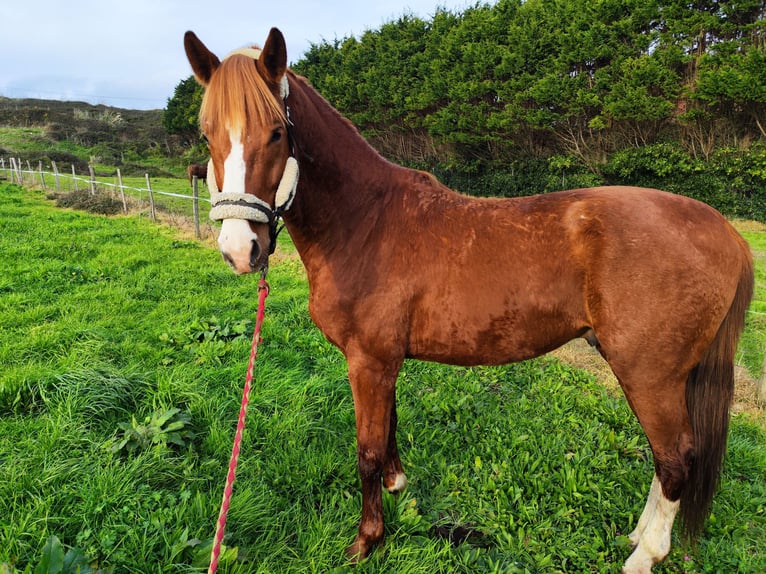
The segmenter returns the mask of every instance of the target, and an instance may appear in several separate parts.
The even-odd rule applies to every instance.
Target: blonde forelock
[[[200,124],[221,126],[230,129],[244,131],[251,122],[268,125],[277,122],[287,125],[287,120],[283,105],[273,94],[257,70],[253,59],[238,53],[225,58],[212,77],[205,91],[200,111]]]

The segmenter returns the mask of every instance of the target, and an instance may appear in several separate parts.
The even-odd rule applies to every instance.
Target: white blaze
[[[242,219],[225,219],[222,223],[221,231],[218,240],[221,252],[231,261],[235,271],[239,273],[245,273],[250,271],[250,260],[253,241],[257,241],[257,236],[252,230],[248,222]],[[223,193],[230,192],[244,194],[246,191],[245,187],[246,165],[244,155],[244,148],[240,136],[235,134],[235,130],[229,129],[231,148],[229,155],[224,162],[224,180]]]
[[[239,193],[243,194],[246,192],[245,185],[246,166],[244,156],[244,148],[240,136],[236,135],[235,130],[230,129],[229,132],[231,147],[229,155],[224,162],[224,169],[225,177],[223,193]]]

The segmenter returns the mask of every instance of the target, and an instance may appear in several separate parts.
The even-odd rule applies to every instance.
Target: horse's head
[[[224,258],[238,274],[266,269],[269,255],[274,249],[277,220],[281,212],[289,208],[297,183],[297,163],[292,154],[286,105],[289,88],[287,81],[287,56],[284,38],[279,30],[272,29],[263,49],[250,48],[235,51],[222,61],[205,47],[193,32],[187,32],[184,39],[186,53],[197,80],[206,88],[200,112],[200,126],[209,148],[211,159],[208,175],[208,184],[212,197],[211,218],[223,221],[218,241]]]

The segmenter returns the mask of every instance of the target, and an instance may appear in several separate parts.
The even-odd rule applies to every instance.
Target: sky
[[[236,48],[264,43],[271,27],[278,27],[286,38],[289,62],[298,61],[311,45],[362,34],[365,30],[375,30],[405,14],[429,20],[439,7],[458,13],[477,2],[466,0],[122,0],[23,0],[0,28],[0,96],[12,98],[35,98],[85,102],[131,109],[163,109],[178,83],[192,74],[183,49],[183,33],[192,29],[208,47],[221,58]]]

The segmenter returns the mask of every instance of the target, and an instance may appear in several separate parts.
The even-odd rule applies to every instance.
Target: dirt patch
[[[732,225],[740,232],[766,232],[766,224],[761,222],[750,220],[733,220]]]

